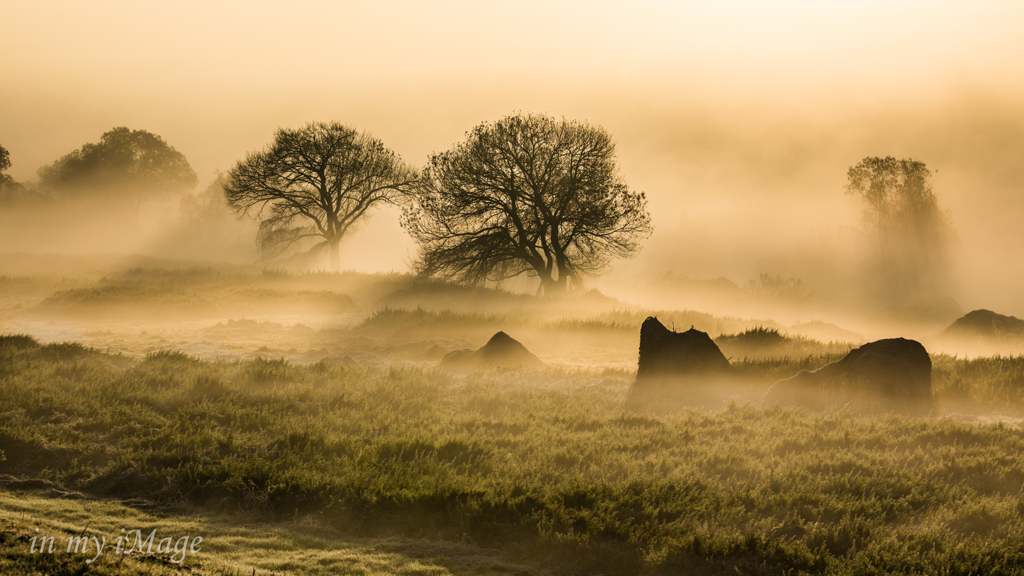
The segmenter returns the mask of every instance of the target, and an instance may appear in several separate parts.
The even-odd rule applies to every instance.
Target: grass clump
[[[0,335],[0,350],[21,350],[37,348],[41,345],[32,337],[22,334],[9,334],[5,335]]]
[[[799,359],[822,354],[836,355],[848,353],[853,347],[845,343],[831,343],[827,344],[802,336],[793,336],[782,334],[779,329],[771,327],[756,326],[735,334],[724,334],[714,339],[716,343],[727,357],[744,359],[787,358]]]

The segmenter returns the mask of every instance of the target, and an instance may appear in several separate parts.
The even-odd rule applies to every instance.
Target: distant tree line
[[[257,243],[265,258],[274,258],[294,249],[328,253],[332,269],[340,270],[339,243],[377,206],[388,204],[402,207],[401,225],[420,246],[414,266],[416,273],[477,285],[527,274],[539,279],[538,292],[552,296],[583,285],[583,278],[603,272],[613,259],[634,256],[653,229],[644,193],[631,190],[619,173],[614,143],[605,129],[587,123],[520,113],[474,127],[453,149],[431,155],[424,169],[411,168],[378,139],[336,122],[314,122],[297,129],[279,129],[266,147],[249,154],[213,183],[231,209],[259,220]],[[946,269],[952,231],[949,216],[940,210],[925,164],[915,160],[869,157],[849,169],[846,192],[863,198],[865,231],[874,246],[873,272],[887,291],[903,293],[924,288]],[[173,197],[194,188],[199,180],[184,156],[152,132],[117,127],[38,170],[39,183],[22,185],[5,173],[11,165],[10,153],[0,145],[0,204],[105,198],[136,210],[147,199]]]

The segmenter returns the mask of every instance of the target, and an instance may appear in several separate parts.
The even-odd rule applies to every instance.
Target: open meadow
[[[9,274],[0,278],[3,306],[0,346],[0,487],[3,569],[30,573],[196,574],[322,574],[1017,574],[1024,563],[1024,429],[1024,359],[1017,357],[962,358],[933,354],[934,414],[926,417],[758,407],[772,382],[840,358],[856,344],[812,341],[766,319],[723,318],[697,312],[641,310],[594,292],[570,302],[414,280],[406,275],[303,273],[154,262],[100,263],[62,275],[8,258]],[[740,383],[696,404],[687,393],[644,395],[633,390],[639,323],[653,313],[668,325],[692,325],[714,336],[742,377]],[[134,529],[203,537],[198,553],[155,552],[99,555],[31,552],[34,536],[55,534],[59,549],[76,533],[112,539]],[[435,367],[449,350],[478,347],[500,329],[519,339],[545,363],[542,368],[447,373]]]

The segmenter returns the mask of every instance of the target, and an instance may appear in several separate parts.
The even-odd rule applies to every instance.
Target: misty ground
[[[45,342],[71,341],[137,359],[155,351],[173,349],[205,359],[229,361],[263,356],[305,362],[346,356],[359,363],[429,366],[453,349],[477,348],[499,329],[510,333],[546,362],[559,366],[631,370],[635,364],[638,326],[647,315],[656,314],[668,325],[683,329],[693,325],[715,336],[737,333],[753,327],[787,328],[769,319],[723,317],[693,310],[658,310],[639,307],[592,291],[581,296],[551,301],[525,294],[418,280],[407,274],[292,272],[255,266],[197,264],[140,257],[77,258],[10,255],[0,259],[7,274],[0,274],[0,332],[29,334]],[[849,349],[844,343],[831,346],[796,335],[805,353]],[[749,351],[738,350],[741,359]]]
[[[407,574],[746,573],[1012,573],[1020,563],[1024,437],[1024,360],[1016,356],[964,356],[933,352],[933,390],[939,411],[928,418],[757,408],[772,382],[841,358],[867,330],[817,320],[777,321],[770,315],[740,318],[677,307],[651,308],[592,292],[562,300],[421,281],[404,274],[313,273],[117,256],[80,258],[0,255],[0,335],[24,334],[31,338],[5,338],[0,347],[0,451],[1,546],[9,569],[77,574],[85,560],[35,557],[24,552],[35,527],[54,533],[115,533],[124,516],[141,525],[204,533],[209,547],[182,565],[203,573],[402,573]],[[712,335],[743,378],[693,401],[685,396],[640,397],[632,393],[640,323],[650,314],[679,331],[694,326]],[[515,337],[547,365],[539,371],[498,370],[448,375],[433,368],[451,350],[480,347],[498,330]],[[160,555],[104,559],[95,573],[173,573],[178,567]],[[937,335],[941,328],[917,324],[907,330]]]

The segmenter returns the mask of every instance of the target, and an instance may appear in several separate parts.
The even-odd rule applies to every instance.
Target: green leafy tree
[[[199,182],[185,156],[166,143],[161,137],[143,130],[130,130],[124,127],[117,127],[101,135],[99,143],[88,143],[50,164],[39,169],[40,187],[59,198],[91,198],[101,195],[118,198],[130,203],[136,211],[141,200],[157,196],[175,195],[193,188]]]
[[[939,208],[938,201],[931,184],[931,173],[923,162],[910,159],[868,157],[848,170],[847,193],[861,196],[864,205],[863,222],[874,247],[875,271],[883,287],[896,296],[905,297],[925,289],[933,291],[944,288],[948,276],[949,249],[953,234],[949,216]]]
[[[298,129],[279,129],[271,143],[263,150],[249,154],[229,171],[224,187],[227,203],[241,213],[251,213],[261,222],[257,242],[265,257],[275,256],[305,241],[314,240],[311,251],[329,249],[332,268],[340,271],[339,244],[343,237],[374,207],[392,200],[409,189],[417,180],[417,173],[408,167],[380,141],[336,122],[315,122]]]
[[[581,276],[599,274],[613,258],[632,257],[652,230],[644,194],[630,191],[618,172],[613,141],[605,129],[580,122],[558,120],[542,115],[516,114],[492,123],[484,123],[470,131],[465,142],[448,151],[431,156],[420,185],[413,192],[411,206],[404,209],[403,225],[421,246],[416,268],[420,274],[454,279],[471,284],[499,281],[526,273],[540,278],[538,292],[550,295],[562,293],[571,286],[582,286]]]

